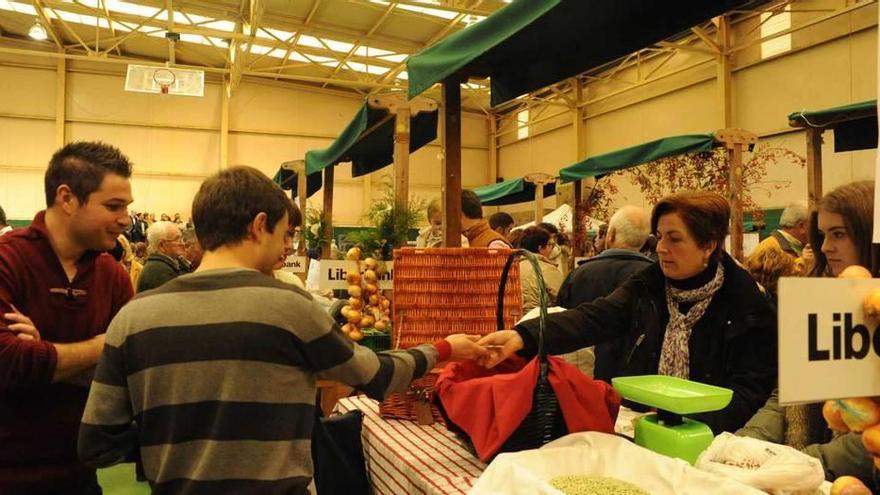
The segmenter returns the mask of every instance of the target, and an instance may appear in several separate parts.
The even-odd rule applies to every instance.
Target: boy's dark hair
[[[5,212],[1,206],[0,208],[0,226],[4,226],[8,225],[7,222],[7,218]]]
[[[505,229],[513,225],[514,221],[511,215],[505,212],[497,212],[490,216],[489,220],[489,224],[491,229],[495,230],[499,228]]]
[[[478,220],[483,218],[482,205],[478,196],[471,190],[464,189],[461,193],[461,201],[462,213],[467,219]]]
[[[525,249],[533,253],[539,253],[540,248],[546,246],[550,241],[551,233],[541,226],[534,226],[526,228],[520,241],[519,246],[521,249]]]
[[[199,241],[205,251],[211,251],[225,245],[236,245],[246,238],[249,225],[260,212],[267,213],[267,229],[273,233],[276,225],[290,210],[291,201],[279,186],[257,169],[245,166],[236,166],[220,172],[210,177],[203,182],[193,201],[192,208],[193,221]]]
[[[128,158],[117,147],[101,142],[89,142],[81,141],[68,144],[54,153],[50,161],[44,179],[44,187],[47,207],[53,207],[58,187],[65,184],[69,187],[80,203],[86,203],[90,194],[99,189],[106,174],[112,173],[128,179],[132,172],[132,166]]]

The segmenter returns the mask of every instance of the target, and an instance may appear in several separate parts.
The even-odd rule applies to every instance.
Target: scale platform
[[[684,415],[716,411],[725,408],[732,399],[732,390],[670,376],[656,375],[613,377],[612,382],[615,389],[627,400],[657,409],[657,413],[638,418],[634,426],[636,443],[655,452],[672,457],[680,458],[694,465],[699,454],[709,446],[714,438],[711,429],[701,422],[684,417]]]

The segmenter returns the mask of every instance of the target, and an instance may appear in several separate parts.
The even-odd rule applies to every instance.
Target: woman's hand
[[[520,350],[524,347],[524,343],[520,335],[515,330],[503,330],[487,334],[476,343],[479,345],[485,347],[487,351],[486,355],[477,361],[486,368],[491,368],[510,357]]]

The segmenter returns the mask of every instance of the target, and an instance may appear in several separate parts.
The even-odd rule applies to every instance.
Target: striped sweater
[[[333,379],[353,386],[378,399],[407,387],[410,382],[432,368],[439,354],[433,346],[379,353],[352,343],[308,293],[252,270],[224,269],[181,276],[157,289],[138,295],[112,320],[82,420],[79,438],[79,455],[86,464],[100,468],[140,456],[154,494],[309,494],[313,470],[310,452],[317,378]]]

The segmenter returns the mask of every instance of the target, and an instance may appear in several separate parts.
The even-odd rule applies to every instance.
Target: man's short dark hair
[[[112,173],[128,179],[132,172],[132,166],[128,158],[117,148],[106,143],[81,141],[68,144],[54,153],[50,161],[44,179],[44,185],[47,207],[53,207],[58,187],[65,184],[69,187],[80,203],[86,203],[90,194],[99,189],[106,174]]]
[[[8,225],[7,222],[7,218],[5,212],[1,206],[0,208],[0,226],[4,226]]]
[[[514,221],[513,217],[509,214],[504,212],[497,212],[490,216],[489,220],[489,224],[491,229],[496,230],[500,228],[505,229],[513,225]]]
[[[546,246],[550,241],[551,233],[539,225],[526,228],[520,241],[520,248],[534,253],[538,253],[540,248]]]
[[[276,225],[289,210],[291,201],[279,186],[257,169],[245,166],[236,166],[220,172],[210,177],[203,182],[193,201],[192,208],[193,221],[198,239],[204,250],[211,251],[226,245],[236,245],[243,241],[248,234],[248,227],[257,215],[262,212],[267,213],[267,231],[273,232]]]
[[[481,201],[477,195],[471,190],[464,189],[461,193],[461,200],[462,212],[466,218],[478,220],[483,218]]]

